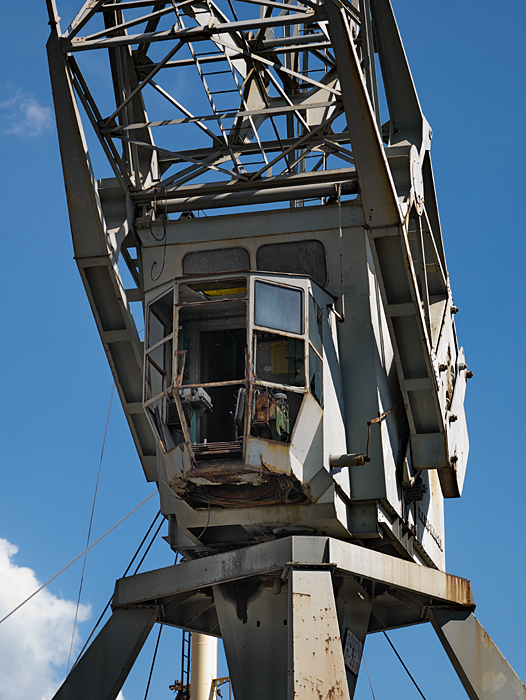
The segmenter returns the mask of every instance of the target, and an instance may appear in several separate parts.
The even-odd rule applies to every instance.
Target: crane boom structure
[[[184,555],[186,563],[118,581],[113,602],[114,614],[56,697],[115,697],[155,621],[223,638],[236,700],[260,698],[352,698],[366,634],[431,619],[471,698],[482,698],[486,686],[478,667],[468,669],[457,639],[462,623],[476,643],[486,635],[472,614],[474,606],[468,582],[445,575],[443,499],[461,496],[468,453],[464,398],[469,371],[458,343],[430,155],[432,132],[420,106],[390,0],[87,0],[64,32],[53,0],[47,0],[51,31],[47,46],[57,125],[76,260],[147,480],[157,482],[170,548]],[[499,668],[507,668],[513,693],[522,685],[496,649]],[[313,640],[332,639],[323,653]]]

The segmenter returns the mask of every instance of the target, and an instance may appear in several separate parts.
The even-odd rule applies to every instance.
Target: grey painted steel
[[[348,631],[364,645],[367,633],[369,632],[371,615],[373,608],[374,591],[371,587],[367,588],[363,581],[359,582],[356,577],[347,576],[340,579],[335,579],[334,593],[342,644],[344,647]],[[355,668],[350,669],[345,664],[345,670],[350,697],[353,698],[358,676]],[[356,660],[356,666],[360,668],[361,654]]]
[[[470,700],[486,700],[497,698],[501,700],[526,700],[526,688],[474,615],[468,611],[441,609],[429,610],[429,617],[438,636],[462,683]]]
[[[156,479],[156,444],[142,408],[142,347],[117,266],[118,244],[108,231],[102,210],[102,206],[93,174],[80,118],[67,68],[59,44],[56,27],[50,35],[47,47],[57,126],[76,261],[86,290],[132,435],[147,479]],[[127,234],[127,226],[120,237]]]
[[[457,605],[472,606],[473,602],[470,584],[467,580],[427,567],[331,538],[329,537],[290,537],[200,559],[117,580],[113,601],[113,605],[117,607],[142,603],[146,601],[216,584],[225,583],[243,578],[276,572],[281,574],[287,567],[307,565],[313,566],[325,564],[342,573],[366,578],[403,589],[441,601],[449,601]]]
[[[273,589],[274,581],[270,579],[264,588],[257,590],[257,584],[246,582],[246,590],[243,589],[243,581],[213,586],[215,604],[219,621],[235,700],[251,700],[271,698],[278,700],[287,700],[287,682],[289,666],[288,654],[290,631],[288,603],[288,582],[281,583],[280,575],[277,592]],[[253,598],[248,605],[247,599],[251,593]]]
[[[365,222],[368,227],[399,225],[402,221],[395,188],[371,105],[370,97],[367,92],[355,47],[344,9],[331,0],[326,0],[325,5],[329,22],[328,28],[339,69],[339,75],[342,86],[342,93],[353,152],[356,163],[360,190],[364,202]]]
[[[48,55],[75,256],[146,477],[158,482],[163,515],[169,520],[169,544],[190,559],[181,564],[117,581],[113,615],[56,697],[114,699],[155,621],[223,637],[237,699],[353,698],[361,646],[367,633],[431,619],[471,698],[524,696],[524,688],[470,613],[474,606],[469,582],[445,572],[443,497],[460,497],[469,447],[463,405],[468,374],[462,349],[458,348],[430,157],[431,130],[423,114],[389,0],[330,0],[302,5],[263,2],[264,11],[238,21],[234,3],[193,0],[178,4],[87,2],[62,34],[54,0],[47,0],[51,28]],[[247,417],[242,460],[198,462],[181,411],[181,400],[172,369],[161,368],[163,393],[158,401],[143,366],[155,366],[155,346],[143,349],[129,303],[142,302],[147,328],[151,306],[168,292],[173,300],[171,327],[157,348],[179,361],[178,314],[191,283],[182,265],[186,254],[244,248],[251,272],[243,273],[250,291],[258,281],[294,288],[318,306],[318,319],[320,396],[308,382],[295,390],[301,407],[288,444],[253,434]],[[326,261],[325,290],[304,274],[258,268],[261,245],[306,242],[322,246]],[[91,90],[84,60],[99,49],[107,50],[115,103],[103,114]],[[170,213],[291,201],[291,209],[227,216],[168,219]],[[83,108],[115,177],[96,182],[78,108]],[[162,82],[168,71],[192,68],[204,101],[192,103],[193,92],[171,95]],[[183,443],[166,443],[169,398],[178,406]],[[374,51],[378,53],[390,122],[381,127]],[[249,498],[269,474],[280,486],[267,506]],[[283,476],[305,496],[305,503],[279,499]],[[253,295],[247,290],[246,338],[256,338]],[[347,638],[357,651],[353,664],[343,664],[342,644]],[[253,386],[251,340],[247,348],[245,387]],[[309,349],[309,307],[305,304],[303,344]],[[131,289],[123,288],[122,267],[132,278]],[[237,487],[238,507],[224,507]],[[153,43],[159,48],[154,62],[147,53]]]
[[[341,193],[345,195],[357,193],[357,187],[353,181],[341,183],[325,184],[305,184],[294,187],[282,187],[274,189],[256,189],[246,192],[235,192],[203,196],[193,196],[185,198],[166,200],[164,207],[162,200],[158,206],[160,211],[164,210],[170,213],[194,210],[211,209],[235,206],[253,206],[258,204],[308,198],[336,197],[338,193],[338,186],[341,185]]]
[[[373,24],[378,44],[378,54],[384,78],[384,87],[390,115],[389,142],[394,145],[409,138],[416,140],[411,141],[419,150],[423,141],[422,132],[424,118],[405,52],[395,18],[390,0],[370,0],[372,13]]]
[[[369,632],[391,627],[378,622],[387,615],[395,626],[420,623],[430,618],[471,700],[485,700],[498,694],[499,699],[526,698],[526,690],[471,612],[474,606],[469,582],[420,565],[329,538],[313,537],[291,537],[118,580],[113,601],[114,614],[56,695],[56,700],[91,698],[114,700],[155,621],[222,635],[236,697],[241,699],[290,700],[298,696],[308,700],[316,700],[321,696],[350,700],[353,696],[362,651],[356,650],[354,667],[343,663],[342,645],[350,633],[358,646]],[[214,607],[216,615],[206,617],[209,626],[192,622]]]
[[[139,609],[119,609],[114,612],[102,630],[73,669],[54,697],[57,700],[115,700],[125,681],[158,616],[158,609],[155,607]]]
[[[412,439],[414,467],[425,469],[445,469],[452,473],[442,481],[444,497],[460,496],[460,489],[456,487],[454,469],[450,463],[443,412],[439,401],[437,375],[432,363],[432,343],[426,327],[421,296],[407,236],[407,224],[403,220],[393,179],[381,141],[370,99],[365,86],[358,58],[343,9],[328,1],[326,5],[329,21],[329,29],[340,71],[343,97],[364,208],[365,223],[370,232],[370,241],[397,364],[400,386],[409,420]],[[390,72],[406,76],[400,103],[405,105],[403,95],[408,92],[413,100],[407,110],[413,118],[419,107],[416,93],[407,90],[407,84],[411,84],[401,42],[396,43],[391,39],[397,51],[389,64]],[[389,311],[390,304],[412,304],[414,311],[401,322],[394,321]],[[387,13],[387,30],[398,34],[392,11]],[[415,378],[428,380],[411,393],[407,381]],[[396,86],[390,86],[391,95],[398,95]],[[381,8],[390,8],[390,2],[380,2]],[[420,136],[419,151],[424,142]],[[410,199],[414,196],[411,188]]]
[[[127,31],[141,23],[141,15],[125,20],[126,5],[104,11],[104,2],[83,10],[63,36],[55,23],[49,45],[56,109],[77,259],[148,480],[156,477],[154,440],[140,408],[136,342],[131,314],[115,309],[110,327],[103,328],[113,296],[124,308],[128,299],[142,300],[145,273],[135,232],[135,203],[151,225],[157,217],[198,207],[213,208],[331,196],[354,191],[353,180],[358,177],[366,227],[396,361],[399,381],[411,434],[412,464],[415,469],[438,469],[445,497],[460,496],[468,443],[455,435],[466,430],[462,419],[451,439],[434,355],[441,332],[439,314],[431,307],[451,302],[445,276],[439,290],[440,301],[432,301],[434,278],[423,240],[416,261],[409,239],[407,216],[414,205],[420,215],[424,211],[442,271],[445,265],[429,152],[430,131],[421,110],[390,2],[379,0],[351,8],[328,0],[313,13],[295,7],[295,14],[230,21],[222,9],[210,2],[206,10],[196,1],[196,8],[173,9],[178,21],[170,31],[157,31],[158,24],[171,8],[151,13],[144,7],[145,33],[127,36]],[[102,115],[74,56],[75,51],[108,49],[117,108],[108,116]],[[213,114],[196,116],[152,79],[171,67],[195,64]],[[90,171],[76,100],[83,104],[122,190],[120,202],[100,196]],[[185,121],[213,140],[209,149],[167,151],[154,143],[154,129],[176,126]],[[223,61],[234,81],[232,109],[218,109],[212,73],[202,72],[207,59]],[[379,128],[372,24],[376,36],[390,116],[389,146],[385,150]],[[149,121],[145,110],[146,86],[151,86],[184,115],[181,119]],[[319,23],[315,38],[329,35],[336,62],[296,29],[303,23]],[[117,258],[125,259],[137,286],[126,295],[120,287]],[[274,140],[257,130],[274,115],[287,115],[287,134],[281,134],[273,121]],[[239,160],[252,140],[251,152],[263,158],[262,168],[248,172]],[[171,47],[163,59],[155,64],[146,59],[150,43],[160,41]],[[343,179],[326,162],[333,154],[354,166]],[[207,172],[222,176],[223,181],[205,183],[190,195],[188,183]],[[339,143],[330,132],[343,108],[348,131]],[[308,65],[308,54],[326,64],[324,76],[315,80]],[[194,51],[192,41],[210,42],[216,53],[206,58]],[[249,28],[263,31],[266,39],[256,45],[241,34]],[[88,28],[102,10],[106,29],[90,34]],[[312,171],[306,172],[306,154],[323,156]],[[295,63],[287,52],[285,63],[278,57],[283,44],[299,58]],[[274,28],[283,25],[292,35],[274,40]],[[305,187],[287,185],[287,174],[305,180]],[[189,48],[193,58],[171,60],[178,51]],[[88,227],[79,212],[89,209],[95,225]],[[164,177],[165,170],[175,164],[185,168],[177,174]],[[91,266],[101,268],[99,256],[109,257],[108,269],[87,270]],[[251,73],[254,60],[265,75],[265,81]],[[88,259],[80,250],[87,244],[95,249]],[[412,305],[412,312],[399,316],[400,305]],[[136,42],[141,47],[134,54],[129,47]],[[354,42],[360,24],[362,41]],[[214,121],[222,133],[211,131]],[[323,179],[325,185],[306,184]],[[279,94],[270,96],[269,85]],[[224,121],[234,117],[233,127]],[[50,4],[53,25],[55,10]],[[93,241],[84,232],[90,229]],[[352,151],[345,147],[350,139]]]
[[[336,195],[336,185],[346,186],[341,194],[356,194],[358,190],[356,185],[357,177],[355,168],[341,168],[341,169],[317,172],[297,173],[284,175],[279,178],[273,178],[272,184],[263,180],[249,181],[235,184],[231,183],[205,183],[182,186],[172,189],[168,187],[156,200],[157,210],[162,214],[166,209],[169,213],[172,202],[182,198],[207,197],[235,193],[244,194],[284,188],[294,190],[308,186],[318,185],[332,187],[331,195]],[[156,193],[154,191],[133,195],[133,200],[139,204],[149,203]]]

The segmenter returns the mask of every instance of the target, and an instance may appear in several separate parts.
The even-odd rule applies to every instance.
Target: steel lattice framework
[[[332,47],[327,12],[322,4],[309,1],[290,3],[244,0],[155,3],[139,0],[118,3],[104,1],[86,2],[61,38],[72,83],[119,181],[136,201],[145,202],[160,197],[175,200],[172,209],[184,207],[180,200],[198,195],[272,190],[269,200],[290,199],[290,187],[353,179],[354,163],[344,111],[337,58]],[[352,35],[374,112],[379,121],[378,96],[372,40],[368,0],[359,9],[346,1],[339,4],[342,30]],[[81,68],[83,53],[108,49],[116,106],[105,110],[95,96],[95,90]]]

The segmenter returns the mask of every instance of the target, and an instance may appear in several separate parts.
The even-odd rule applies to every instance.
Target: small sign
[[[289,372],[288,349],[289,344],[288,341],[280,341],[271,343],[271,370],[272,374],[286,374]]]
[[[346,632],[344,651],[344,662],[347,669],[352,673],[357,676],[359,671],[360,664],[363,651],[363,644],[349,628]]]

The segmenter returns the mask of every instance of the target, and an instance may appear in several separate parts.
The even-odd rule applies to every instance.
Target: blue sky
[[[526,603],[516,591],[525,572],[523,535],[526,482],[522,420],[525,383],[522,364],[525,340],[524,313],[521,293],[525,250],[522,208],[525,155],[521,128],[524,102],[526,4],[508,1],[471,3],[392,0],[424,112],[434,131],[432,154],[449,270],[455,303],[461,308],[455,322],[473,377],[468,386],[466,405],[471,448],[463,498],[446,503],[446,552],[448,572],[471,579],[480,620],[522,679],[526,678]],[[3,205],[3,250],[0,273],[3,375],[0,532],[0,579],[0,604],[6,609],[50,577],[84,549],[112,385],[112,380],[72,255],[72,251],[45,54],[48,26],[44,0],[28,0],[4,6],[3,76],[0,82],[0,174]],[[0,698],[30,700],[50,697],[64,675],[81,570],[80,562],[59,577],[40,598],[0,627]],[[154,486],[146,483],[117,399],[111,414],[92,535],[97,538],[151,493]],[[158,507],[155,497],[89,553],[84,584],[81,613],[80,636],[84,641],[112,592],[115,579],[121,576]],[[429,625],[390,633],[428,700],[466,697]],[[382,636],[370,636],[364,650],[376,698],[419,697]],[[168,686],[179,673],[179,632],[165,629],[149,698],[171,698]],[[153,634],[123,692],[125,700],[142,700],[155,639]],[[148,556],[145,567],[169,566],[174,557],[161,539]],[[65,27],[81,2],[57,0]],[[360,677],[356,699],[372,698],[366,678]]]

